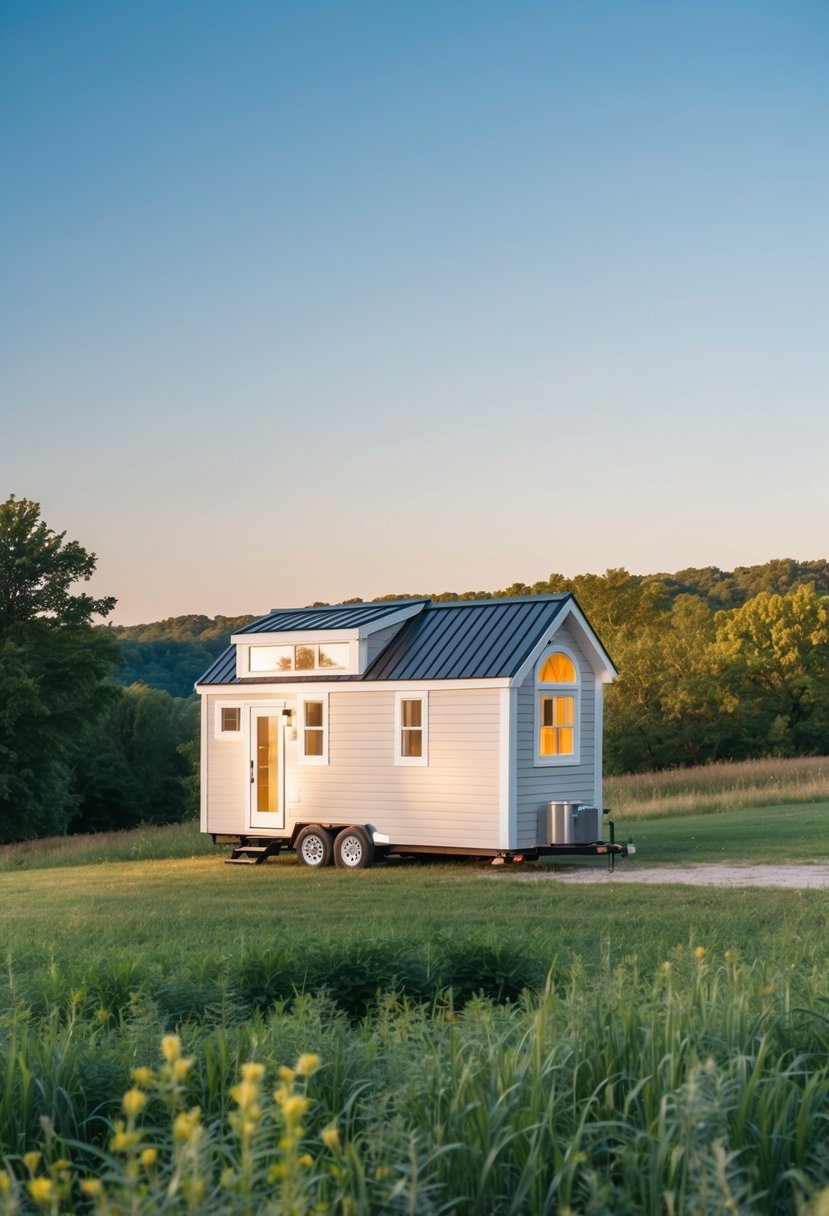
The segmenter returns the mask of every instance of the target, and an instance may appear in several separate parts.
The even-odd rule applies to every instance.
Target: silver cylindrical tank
[[[551,844],[576,844],[576,838],[578,822],[578,815],[580,804],[576,802],[551,802],[548,807],[547,842]]]

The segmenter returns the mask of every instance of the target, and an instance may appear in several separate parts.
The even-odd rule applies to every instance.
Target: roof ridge
[[[373,608],[407,606],[418,604],[427,604],[431,602],[427,596],[405,599],[351,602],[345,603],[317,604],[305,606],[286,608],[272,608],[264,615],[268,616],[276,614],[291,613],[321,612],[336,610],[355,610],[363,608]]]
[[[492,597],[485,599],[445,601],[427,601],[430,610],[452,608],[487,606],[495,606],[508,604],[542,602],[558,602],[572,596],[571,592],[554,593],[508,597]]]

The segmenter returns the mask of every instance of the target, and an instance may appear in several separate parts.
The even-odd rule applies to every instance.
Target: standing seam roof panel
[[[452,655],[456,653],[465,629],[464,616],[471,617],[476,610],[470,608],[464,615],[445,610],[438,610],[434,615],[424,619],[422,629],[417,631],[413,644],[399,672],[400,678],[426,678],[438,665],[445,672]]]
[[[541,634],[548,629],[558,615],[562,607],[563,600],[553,604],[540,604],[532,605],[533,611],[516,617],[513,629],[506,644],[508,649],[504,650],[505,640],[501,640],[499,653],[493,654],[495,643],[488,652],[488,665],[496,661],[499,670],[508,669],[510,676],[516,672],[537,643]]]
[[[372,680],[395,679],[412,679],[493,678],[512,674],[517,671],[545,629],[551,625],[569,596],[563,595],[555,601],[494,602],[483,605],[454,604],[449,606],[431,606],[419,617],[407,624],[390,647],[372,665],[364,677]]]
[[[466,676],[468,668],[475,669],[481,644],[481,626],[485,618],[482,614],[488,611],[484,608],[478,608],[467,614],[459,613],[461,628],[454,647],[449,655],[445,656],[441,671],[441,676],[448,679],[457,678],[461,671]],[[494,623],[501,614],[495,608],[489,622]]]
[[[451,678],[449,670],[465,636],[475,627],[472,618],[477,616],[479,609],[470,607],[460,612],[449,609],[438,609],[433,613],[426,614],[401,665],[394,678],[411,679],[424,679],[437,674],[437,678]]]
[[[427,604],[425,600],[391,602],[374,605],[365,605],[350,607],[336,606],[312,609],[292,610],[277,610],[238,630],[238,634],[290,632],[356,628],[396,613],[403,609]]]
[[[513,657],[528,631],[532,630],[535,637],[543,625],[545,614],[543,605],[533,605],[533,611],[519,616],[515,614],[505,614],[503,620],[503,631],[496,637],[491,638],[490,643],[480,655],[479,666],[474,675],[480,678],[488,674],[493,664],[497,664],[499,670],[506,666],[511,669]]]

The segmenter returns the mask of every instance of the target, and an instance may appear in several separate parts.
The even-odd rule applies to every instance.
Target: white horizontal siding
[[[538,834],[538,816],[541,809],[550,801],[575,801],[592,803],[596,797],[595,784],[596,735],[595,726],[595,677],[572,632],[563,624],[554,638],[577,657],[581,683],[580,708],[580,744],[579,763],[575,765],[549,766],[535,766],[535,694],[534,671],[529,673],[517,694],[516,752],[516,848],[527,848],[540,842]]]
[[[428,766],[395,766],[395,692],[390,689],[335,689],[329,693],[329,764],[317,765],[299,764],[299,740],[286,731],[284,765],[286,833],[298,822],[322,822],[329,825],[369,823],[396,843],[451,848],[498,848],[500,841],[499,763],[500,691],[497,687],[460,690],[451,686],[428,691]],[[203,711],[208,717],[206,748],[206,830],[231,834],[246,833],[249,766],[247,737],[243,732],[237,740],[215,739],[213,725],[217,697],[205,696]],[[280,695],[279,702],[293,706],[293,698]],[[257,695],[255,704],[267,704],[267,698]]]
[[[309,766],[297,764],[297,742],[289,741],[286,750],[286,784],[300,801],[288,803],[289,822],[320,821],[329,824],[369,823],[397,843],[431,845],[447,848],[498,848],[499,824],[499,693],[497,689],[457,690],[443,687],[428,693],[428,766],[395,766],[394,691],[332,691],[329,700],[329,765]]]

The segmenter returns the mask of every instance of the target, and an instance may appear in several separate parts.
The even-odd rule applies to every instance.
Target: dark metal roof
[[[477,679],[510,677],[516,673],[571,597],[564,594],[555,596],[433,604],[427,602],[423,610],[404,623],[391,642],[372,663],[363,675],[304,675],[296,673],[239,681],[235,673],[235,646],[231,646],[206,672],[198,684],[295,683],[337,680],[406,680]],[[254,632],[257,623],[239,632]],[[326,623],[315,628],[337,628]],[[375,606],[396,609],[404,605]],[[280,628],[301,628],[297,624]]]
[[[232,644],[219,656],[196,683],[201,684],[227,684],[236,682],[236,647]]]
[[[433,605],[407,623],[365,673],[364,679],[380,680],[474,679],[508,677],[515,674],[560,610],[567,595],[532,599],[455,602]]]
[[[402,609],[429,604],[427,599],[401,601],[389,601],[380,603],[339,605],[287,610],[275,609],[266,616],[238,630],[238,634],[284,632],[311,632],[324,630],[353,629],[397,613]]]

